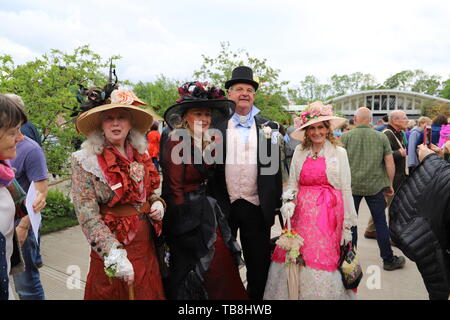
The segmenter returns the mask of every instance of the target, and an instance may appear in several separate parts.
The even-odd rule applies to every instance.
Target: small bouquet
[[[104,270],[107,276],[110,278],[116,277],[116,274],[118,270],[119,261],[121,260],[123,255],[122,255],[121,251],[117,250],[111,250],[111,252],[109,255],[105,255],[104,258]]]
[[[283,229],[282,233],[278,240],[276,241],[276,245],[282,249],[286,251],[286,257],[285,264],[292,264],[305,265],[305,263],[301,256],[300,252],[300,248],[303,244],[304,240],[297,232],[293,230]]]
[[[284,269],[287,274],[287,285],[289,300],[298,300],[299,296],[299,266],[305,266],[305,262],[302,257],[300,253],[300,248],[303,244],[304,240],[298,233],[290,228],[290,221],[288,218],[288,228],[283,229],[282,234],[276,242],[277,246],[282,249],[286,252],[284,265]]]

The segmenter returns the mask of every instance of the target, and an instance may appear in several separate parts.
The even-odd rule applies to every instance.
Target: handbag
[[[362,268],[360,264],[358,255],[356,251],[352,246],[350,241],[346,246],[341,246],[341,254],[339,266],[339,271],[340,271],[344,287],[347,289],[356,289],[358,286],[363,276]]]

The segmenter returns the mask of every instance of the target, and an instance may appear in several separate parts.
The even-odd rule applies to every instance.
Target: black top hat
[[[181,122],[183,116],[190,108],[199,107],[203,107],[210,108],[212,113],[211,126],[215,127],[219,123],[226,120],[229,120],[234,113],[235,107],[235,103],[231,100],[225,98],[225,94],[223,90],[210,86],[206,83],[194,82],[185,83],[185,84],[178,89],[181,98],[177,100],[177,104],[173,105],[167,109],[164,115],[164,119],[172,129],[178,126]]]
[[[251,68],[244,66],[240,66],[235,68],[232,72],[232,78],[225,83],[225,88],[228,89],[233,85],[237,83],[246,83],[251,85],[254,87],[255,91],[257,90],[259,86],[258,82],[254,80],[253,74],[253,70]]]

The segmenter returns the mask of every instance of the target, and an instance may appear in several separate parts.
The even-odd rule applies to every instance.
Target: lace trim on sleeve
[[[88,172],[99,178],[102,183],[108,184],[102,173],[101,169],[98,163],[97,157],[96,155],[91,153],[84,149],[83,149],[73,153],[74,158],[78,161],[83,169]]]

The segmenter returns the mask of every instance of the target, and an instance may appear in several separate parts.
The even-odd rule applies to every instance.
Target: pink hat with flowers
[[[333,130],[343,125],[347,119],[333,115],[333,107],[331,104],[325,105],[321,101],[317,101],[308,105],[305,111],[301,113],[299,117],[294,118],[294,125],[297,129],[291,133],[290,137],[294,139],[302,141],[304,137],[305,132],[305,128],[311,125],[319,122],[328,121],[330,122],[330,130]]]

